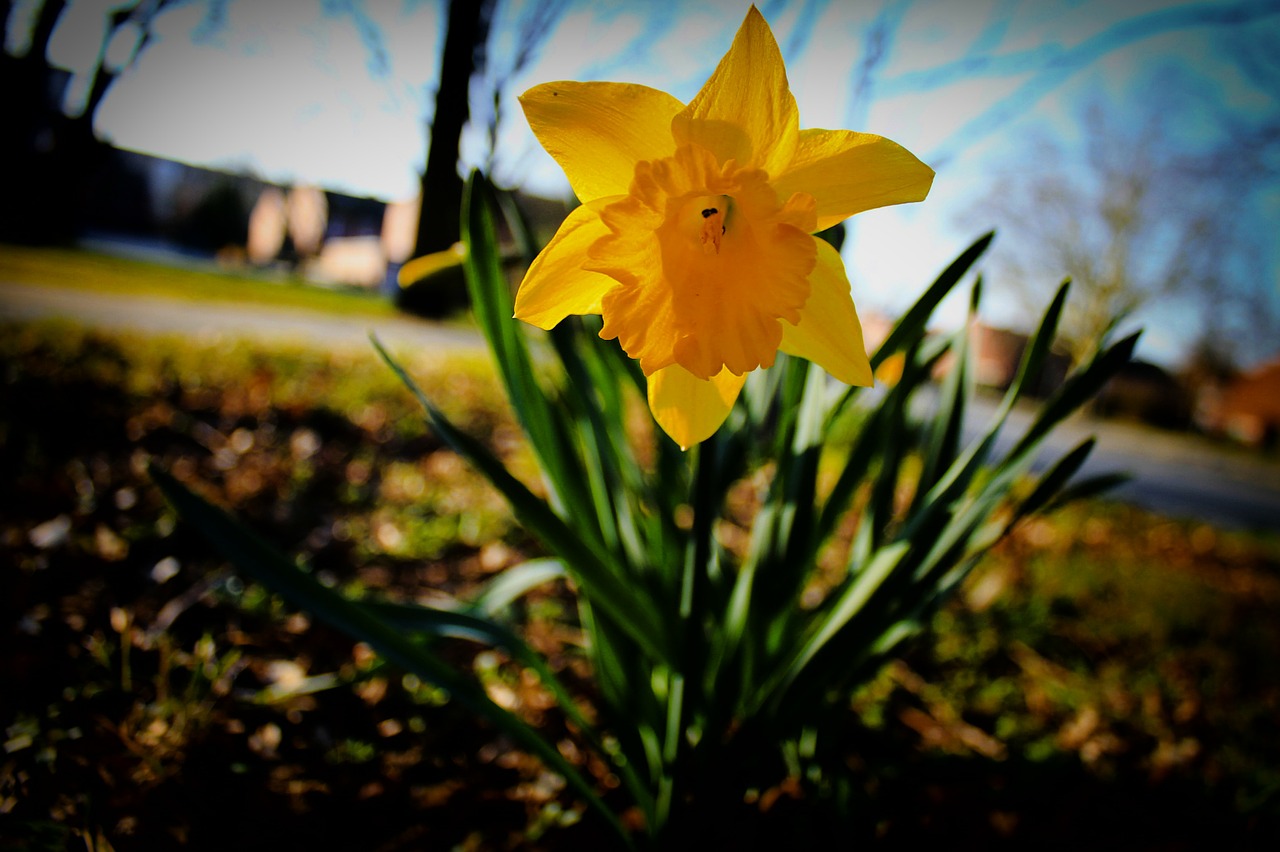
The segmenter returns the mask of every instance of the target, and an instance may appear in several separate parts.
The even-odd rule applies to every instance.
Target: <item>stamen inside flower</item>
[[[717,201],[714,206],[703,207],[700,211],[703,222],[701,228],[701,238],[702,250],[704,254],[719,254],[722,238],[727,231],[726,223],[729,206],[732,200],[725,196],[721,196],[722,201]]]

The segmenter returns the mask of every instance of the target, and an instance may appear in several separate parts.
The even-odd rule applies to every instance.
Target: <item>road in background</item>
[[[1100,419],[1077,413],[1048,435],[1037,466],[1049,464],[1091,436],[1098,440],[1080,475],[1089,476],[1110,473],[1128,473],[1132,478],[1109,495],[1171,517],[1201,519],[1227,528],[1280,531],[1280,461],[1242,448],[1215,443],[1197,435],[1159,430],[1134,423]],[[1036,409],[1021,406],[1011,414],[997,445],[1006,450],[1029,427]],[[976,399],[966,424],[969,438],[988,427],[999,400],[982,395]]]
[[[479,333],[408,316],[380,317],[348,317],[311,311],[256,305],[249,309],[231,304],[199,303],[149,296],[132,296],[0,282],[0,321],[62,317],[113,330],[179,334],[215,340],[228,335],[314,345],[367,347],[371,331],[390,348],[434,352],[481,351],[485,346]],[[1099,440],[1083,473],[1127,472],[1134,478],[1112,495],[1171,517],[1197,518],[1230,528],[1280,531],[1280,461],[1238,449],[1213,444],[1195,436],[1163,432],[1136,425],[1076,416],[1051,433],[1041,459],[1046,463],[1068,451],[1091,434]],[[987,425],[997,403],[981,396],[969,415],[970,435]],[[1030,410],[1015,410],[1003,432],[1002,447],[1017,439],[1030,421]]]
[[[108,294],[89,290],[0,282],[0,321],[18,321],[60,317],[111,330],[178,334],[198,339],[232,335],[253,339],[314,345],[370,347],[369,334],[374,332],[383,343],[392,349],[415,348],[425,351],[482,351],[486,345],[478,331],[453,327],[408,315],[390,316],[344,315],[304,309],[256,304],[248,307],[231,303],[193,301],[146,295]]]

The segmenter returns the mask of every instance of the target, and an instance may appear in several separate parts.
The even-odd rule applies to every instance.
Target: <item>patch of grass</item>
[[[144,473],[149,458],[224,505],[338,586],[407,600],[462,593],[533,547],[496,495],[426,431],[416,403],[375,355],[238,344],[213,348],[176,337],[99,334],[61,322],[0,327],[0,595],[0,683],[21,687],[0,690],[0,837],[40,838],[58,825],[62,840],[102,838],[118,851],[172,846],[372,848],[400,839],[412,848],[452,848],[474,833],[491,849],[509,846],[561,795],[534,759],[506,752],[445,697],[384,668],[370,653],[228,572],[200,538],[178,522]],[[422,384],[455,419],[519,467],[525,450],[487,361],[467,357],[429,361],[401,353]],[[490,806],[485,799],[510,787],[521,791]],[[539,689],[516,678],[517,687],[541,702]],[[474,651],[462,645],[454,654],[463,665]]]
[[[192,301],[212,301],[309,309],[317,311],[374,316],[392,315],[397,311],[389,300],[374,292],[353,288],[322,288],[297,279],[276,280],[248,272],[210,272],[184,269],[77,249],[0,245],[0,280],[34,286],[74,288],[112,293],[155,296]]]
[[[1225,847],[1242,845],[1260,825],[1273,838],[1280,829],[1280,733],[1274,724],[1280,703],[1280,536],[1223,532],[1201,522],[1171,520],[1121,504],[1096,500],[1025,522],[984,560],[957,597],[934,618],[933,635],[887,669],[855,702],[865,721],[888,736],[903,736],[904,725],[927,751],[988,778],[993,788],[976,807],[998,817],[1023,840],[1055,837],[1052,815],[1027,809],[1023,773],[1094,778],[1112,788],[1117,808],[1168,795],[1176,804],[1158,815],[1137,808],[1096,838],[1119,844],[1126,838],[1158,847],[1216,835]],[[903,781],[885,795],[910,796],[911,786]]]

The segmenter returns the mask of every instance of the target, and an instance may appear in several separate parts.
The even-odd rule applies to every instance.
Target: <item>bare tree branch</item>
[[[940,169],[959,153],[1024,114],[1041,99],[1075,74],[1108,54],[1136,42],[1179,30],[1212,27],[1238,27],[1280,16],[1280,6],[1268,0],[1247,0],[1234,3],[1200,3],[1163,9],[1125,19],[1071,47],[1049,44],[1003,54],[971,51],[958,60],[881,81],[877,94],[883,97],[940,89],[962,80],[1014,77],[1029,74],[1030,78],[1009,95],[968,121],[925,159]],[[993,44],[992,24],[980,39]],[[993,22],[999,22],[999,15],[992,15]]]
[[[1072,278],[1075,292],[1064,317],[1063,331],[1076,355],[1087,352],[1115,321],[1158,300],[1177,299],[1197,312],[1203,334],[1223,340],[1219,349],[1231,354],[1274,333],[1275,316],[1258,297],[1261,266],[1241,265],[1239,260],[1262,255],[1256,229],[1246,228],[1247,202],[1267,172],[1266,152],[1280,134],[1280,122],[1254,131],[1251,136],[1232,136],[1204,153],[1171,152],[1163,143],[1170,130],[1158,111],[1135,130],[1117,119],[1118,108],[1097,100],[1084,110],[1085,145],[1075,158],[1058,143],[1042,137],[1028,158],[1037,168],[1001,180],[977,207],[998,222],[1006,237],[997,256],[1004,282],[1030,309],[1064,273]]]

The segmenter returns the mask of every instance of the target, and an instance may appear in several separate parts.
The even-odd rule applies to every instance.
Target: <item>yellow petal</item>
[[[841,257],[831,245],[815,238],[818,248],[817,263],[809,278],[810,297],[802,309],[799,323],[794,326],[784,322],[781,350],[818,364],[837,379],[851,385],[870,386],[874,381],[866,351],[862,330],[850,292],[850,286]]]
[[[446,270],[460,266],[466,259],[466,247],[464,243],[458,242],[448,249],[414,258],[404,263],[397,274],[398,285],[404,288]]]
[[[799,133],[799,144],[793,161],[773,182],[781,198],[798,191],[812,194],[817,202],[818,230],[825,229],[859,212],[884,206],[923,200],[929,192],[934,176],[933,170],[895,142],[876,135],[844,130],[807,129]]]
[[[628,196],[605,209],[603,219],[608,227],[608,235],[593,243],[590,252],[589,268],[619,285],[605,293],[601,300],[602,327],[599,334],[605,340],[616,338],[629,357],[638,360],[646,376],[672,364],[676,317],[672,290],[663,274],[664,264],[660,241],[654,233],[662,219],[637,196]]]
[[[599,238],[608,235],[609,231],[600,218],[599,211],[616,198],[606,198],[575,208],[564,221],[553,238],[534,260],[521,283],[515,299],[515,317],[543,329],[550,329],[569,315],[600,313],[602,296],[619,283],[613,278],[583,269],[589,246]]]
[[[745,376],[736,376],[726,370],[709,380],[698,379],[676,364],[653,373],[648,379],[648,401],[655,419],[661,427],[681,448],[685,449],[710,437],[722,424],[728,415],[745,382]]]
[[[684,107],[681,102],[665,92],[636,84],[563,81],[539,85],[525,92],[519,99],[531,128],[540,142],[563,169],[576,195],[583,201],[627,193],[636,162],[669,156],[675,148],[670,129],[672,118]]]
[[[758,11],[752,5],[728,52],[699,93],[671,124],[671,132],[678,144],[696,143],[712,151],[722,163],[733,158],[741,166],[755,166],[763,168],[772,175],[780,173],[792,159],[798,142],[799,127],[798,108],[789,87],[781,54],[770,28]]]

